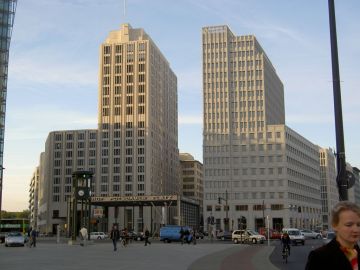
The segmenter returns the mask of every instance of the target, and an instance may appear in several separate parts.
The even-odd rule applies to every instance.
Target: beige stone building
[[[254,36],[235,36],[227,26],[203,27],[202,34],[203,62],[204,133],[203,140],[204,174],[204,218],[214,217],[215,229],[236,229],[245,224],[248,228],[259,229],[268,221],[270,228],[278,230],[283,227],[296,227],[313,228],[319,225],[321,209],[320,195],[319,160],[318,147],[285,125],[284,92],[282,83],[269,59]],[[218,197],[222,198],[219,205]]]
[[[89,130],[55,131],[49,134],[40,163],[39,227],[42,232],[55,232],[58,224],[65,226],[68,207],[67,203],[72,194],[72,171],[87,170],[94,172],[92,191],[92,196],[128,198],[123,200],[135,200],[136,196],[155,195],[180,195],[177,105],[177,79],[169,64],[155,44],[143,29],[134,29],[128,24],[123,24],[119,30],[112,31],[100,47],[98,129]],[[132,206],[112,207],[106,208],[101,220],[101,229],[107,231],[114,221],[121,226],[141,232],[146,226],[153,231],[157,230],[161,223],[176,223],[175,209],[156,207],[136,207]],[[180,209],[183,213],[182,220],[188,220],[189,210]],[[194,205],[190,199],[189,204]]]
[[[30,227],[35,228],[36,230],[37,226],[38,206],[38,201],[39,181],[40,175],[39,171],[39,167],[36,167],[36,168],[33,174],[30,182],[29,193],[29,201],[30,221]]]
[[[90,130],[80,130],[58,131],[51,132],[46,141],[44,153],[40,156],[40,166],[39,171],[40,175],[39,184],[38,215],[38,227],[41,233],[56,233],[56,226],[59,225],[64,230],[67,222],[68,210],[68,202],[72,195],[72,172],[80,170],[86,170],[95,172],[96,168],[97,144],[97,129]],[[95,191],[95,185],[91,188]]]
[[[360,171],[357,167],[353,167],[353,172],[355,176],[356,179],[354,187],[354,202],[359,205],[360,205]]]
[[[179,194],[179,164],[177,102],[177,79],[168,62],[159,49],[143,29],[134,29],[128,24],[122,24],[120,29],[110,32],[104,43],[100,46],[99,103],[98,115],[99,119],[98,161],[97,168],[97,180],[96,192],[102,196],[166,195],[173,194]],[[133,207],[122,207],[119,211],[119,216],[125,218],[121,222],[121,226],[142,230],[147,216],[153,215],[154,220],[159,219],[158,212],[150,213],[148,209],[144,211]]]
[[[180,173],[181,177],[180,181],[181,189],[181,194],[186,197],[193,199],[199,202],[200,206],[200,210],[202,210],[203,202],[203,191],[204,187],[203,182],[203,167],[202,163],[195,159],[191,154],[187,153],[180,153],[180,168],[181,172]]]
[[[339,195],[336,180],[337,175],[336,168],[336,161],[333,149],[329,148],[319,148],[320,158],[320,173],[321,185],[320,192],[321,190],[322,212],[322,225],[323,229],[327,229],[331,228],[331,210],[335,204],[339,202]]]

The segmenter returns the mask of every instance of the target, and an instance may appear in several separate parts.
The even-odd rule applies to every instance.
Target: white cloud
[[[193,93],[202,94],[202,87],[201,83],[202,79],[201,71],[201,67],[195,67],[194,69],[190,70],[182,70],[176,73],[178,80],[178,85],[180,90],[180,94],[186,94]]]
[[[77,111],[61,110],[53,107],[51,108],[42,108],[42,110],[31,110],[16,112],[10,116],[11,120],[11,125],[7,127],[6,137],[7,141],[20,140],[41,139],[46,138],[47,134],[52,131],[61,130],[84,129],[97,129],[97,116],[92,116],[86,115]],[[31,121],[29,121],[29,115],[31,115]]]
[[[286,122],[292,124],[326,124],[334,122],[334,118],[333,115],[325,114],[308,114],[310,113],[293,114],[290,113],[286,115]]]
[[[178,123],[182,125],[191,124],[197,124],[195,125],[201,124],[201,126],[203,122],[202,117],[203,116],[199,115],[197,116],[179,116],[178,121]]]
[[[92,86],[97,85],[98,76],[97,75],[97,67],[87,65],[86,63],[77,62],[69,63],[65,62],[57,57],[53,58],[49,57],[45,58],[30,52],[22,57],[24,58],[15,57],[10,63],[9,71],[11,72],[11,80],[30,83],[54,84],[58,85],[69,84],[73,84],[83,86]],[[51,53],[47,54],[51,56]]]

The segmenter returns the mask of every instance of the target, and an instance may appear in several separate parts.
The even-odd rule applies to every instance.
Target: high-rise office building
[[[38,199],[39,181],[40,175],[39,170],[39,166],[37,166],[34,172],[30,182],[29,193],[29,201],[30,221],[30,226],[35,229],[37,229],[38,206]]]
[[[97,180],[96,192],[97,196],[167,195],[179,193],[179,161],[178,138],[177,101],[177,79],[168,62],[146,32],[142,29],[134,29],[128,24],[122,24],[120,30],[110,32],[100,49],[99,96],[98,124],[99,138],[98,142],[99,146],[97,169]],[[133,224],[134,220],[143,220],[142,214],[130,207],[120,209],[119,216],[126,216],[125,227],[142,228],[142,224]]]
[[[319,160],[318,147],[285,125],[284,92],[283,85],[272,64],[254,35],[242,36],[235,36],[227,26],[203,27],[202,34],[203,62],[203,83],[204,121],[203,144],[204,172],[204,220],[214,220],[215,229],[231,229],[247,227],[255,230],[266,226],[266,220],[272,229],[278,230],[285,226],[308,227],[315,227],[319,225],[321,208],[320,199]]]
[[[0,213],[2,209],[2,198],[3,176],[3,169],[4,171],[3,162],[4,143],[5,127],[5,116],[6,108],[7,86],[8,72],[9,54],[9,50],[12,31],[17,1],[18,0],[1,0],[0,3],[0,106],[0,170]],[[0,216],[1,219],[1,213]]]
[[[128,24],[123,24],[120,30],[112,31],[101,46],[100,53],[99,100],[99,159],[97,171],[100,178],[98,190],[100,195],[153,195],[174,194],[178,192],[179,174],[178,168],[177,109],[177,79],[165,58],[148,35],[141,29],[134,29]]]
[[[180,186],[177,117],[177,79],[165,58],[150,37],[141,29],[134,29],[128,24],[123,24],[120,30],[110,32],[104,43],[100,47],[98,130],[57,131],[49,133],[44,154],[40,160],[40,179],[39,188],[38,227],[43,232],[55,232],[57,224],[65,227],[68,208],[67,204],[72,193],[72,172],[80,170],[91,170],[93,174],[92,196],[112,198],[117,197],[126,201],[142,195],[180,195]],[[191,220],[195,225],[196,220],[188,215],[188,207],[155,209],[149,201],[145,207],[123,206],[119,208],[119,204],[106,206],[104,222],[100,222],[101,229],[106,230],[113,223],[121,222],[119,226],[141,231],[147,226],[152,230],[158,229],[160,224],[175,217],[175,210],[182,211],[182,221]],[[199,207],[190,200],[189,204]]]

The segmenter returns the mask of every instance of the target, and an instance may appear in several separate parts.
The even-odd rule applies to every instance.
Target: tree
[[[28,210],[24,210],[21,212],[13,212],[1,211],[1,216],[3,219],[7,219],[22,218],[26,219],[30,218],[30,211]]]

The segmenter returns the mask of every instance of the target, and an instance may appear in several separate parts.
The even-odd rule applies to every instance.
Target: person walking
[[[143,245],[147,246],[147,244],[151,245],[151,242],[149,241],[150,233],[148,229],[146,227],[144,235],[145,244]]]
[[[86,241],[88,234],[88,232],[85,226],[83,226],[80,230],[80,237],[82,241],[83,242],[79,244],[82,246],[85,246],[86,245]]]
[[[118,250],[117,249],[117,242],[120,238],[120,232],[115,224],[114,224],[110,233],[110,239],[111,239],[113,243],[114,251]]]
[[[182,246],[184,242],[184,237],[185,233],[183,227],[181,227],[179,234],[180,232],[180,239]]]
[[[320,269],[333,270],[360,270],[359,266],[360,258],[360,249],[357,243],[360,239],[360,207],[354,203],[349,201],[342,201],[335,205],[331,212],[331,221],[332,227],[336,234],[336,237],[327,244],[310,252],[305,270],[316,270]]]
[[[197,244],[196,239],[196,230],[192,230],[191,233],[192,237],[192,241],[195,246]]]
[[[30,243],[30,249],[33,245],[33,247],[36,247],[36,241],[37,233],[35,229],[32,229],[30,233],[30,240],[31,238]]]

